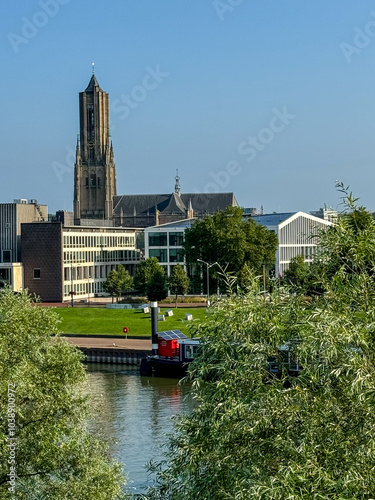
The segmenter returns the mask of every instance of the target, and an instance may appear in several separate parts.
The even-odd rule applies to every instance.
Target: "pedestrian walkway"
[[[117,349],[136,350],[142,351],[143,350],[151,350],[151,338],[146,340],[144,339],[125,339],[116,337],[110,338],[94,337],[64,337],[67,341],[78,347],[83,348]]]

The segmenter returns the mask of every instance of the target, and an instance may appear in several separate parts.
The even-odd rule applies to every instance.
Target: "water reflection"
[[[125,464],[131,489],[139,493],[144,485],[151,483],[144,465],[152,459],[161,460],[163,456],[163,445],[166,441],[165,433],[172,432],[173,428],[171,417],[177,414],[190,411],[193,403],[189,395],[189,385],[178,385],[178,380],[162,378],[140,377],[138,370],[131,367],[117,365],[88,364],[87,368],[88,376],[88,389],[95,417],[90,425],[94,432],[110,442],[110,451],[112,455]]]

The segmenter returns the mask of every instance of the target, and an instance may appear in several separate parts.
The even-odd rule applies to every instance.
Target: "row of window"
[[[70,296],[70,292],[73,291],[75,292],[75,296],[81,296],[86,297],[90,294],[104,293],[103,286],[104,281],[99,281],[92,283],[83,282],[81,283],[65,284],[63,289],[64,291],[64,297],[66,298]]]
[[[135,236],[106,236],[102,235],[94,236],[84,236],[68,235],[64,235],[63,244],[64,242],[64,247],[70,248],[85,247],[135,247]]]
[[[184,238],[184,232],[149,232],[149,247],[156,246],[168,246],[168,234],[169,236],[169,246],[182,246]]]
[[[184,254],[182,249],[169,249],[169,253],[167,249],[150,249],[149,252],[149,257],[156,257],[161,263],[174,262],[178,262],[183,263],[184,261]],[[168,257],[168,252],[169,254],[169,260]]]
[[[132,250],[114,250],[112,251],[65,251],[63,256],[65,264],[66,263],[105,262],[119,262],[140,261],[140,251]]]
[[[70,281],[96,279],[105,279],[112,270],[117,268],[115,264],[111,264],[109,265],[87,266],[68,267],[64,267],[64,281]]]
[[[304,259],[311,260],[316,252],[316,246],[280,246],[279,253],[279,260],[282,262],[289,262],[290,260],[298,255],[303,255]]]

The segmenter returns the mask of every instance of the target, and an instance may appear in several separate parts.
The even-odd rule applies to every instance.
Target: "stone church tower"
[[[112,144],[110,140],[109,123],[109,95],[101,89],[93,71],[90,82],[85,91],[79,94],[80,134],[77,143],[75,168],[74,173],[74,218],[77,224],[82,219],[113,220],[113,198],[116,194],[116,171]]]

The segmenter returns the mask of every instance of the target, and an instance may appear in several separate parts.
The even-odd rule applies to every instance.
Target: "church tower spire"
[[[74,203],[74,219],[102,219],[111,220],[113,216],[113,198],[116,194],[116,170],[110,138],[109,125],[109,95],[102,90],[95,75],[93,67],[91,79],[85,91],[79,94],[80,133],[77,148],[75,168]]]
[[[178,172],[178,169],[176,169],[175,186],[175,190],[174,192],[178,195],[180,195],[181,194],[180,179]]]

